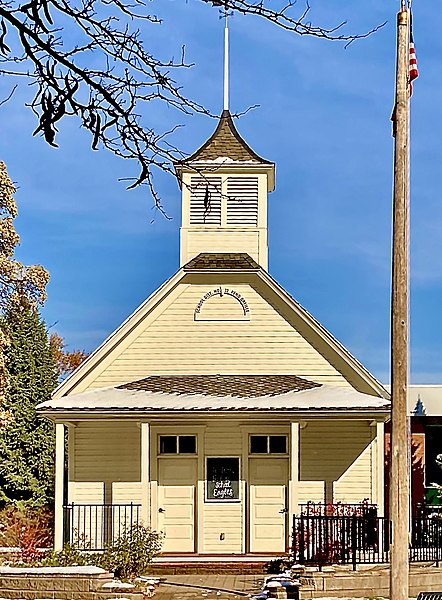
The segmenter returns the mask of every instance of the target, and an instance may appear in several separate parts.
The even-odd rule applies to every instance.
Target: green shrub
[[[86,565],[97,566],[114,573],[116,577],[124,579],[131,579],[146,572],[153,558],[157,555],[161,548],[163,534],[151,530],[139,524],[128,529],[112,543],[107,543],[102,553],[94,552],[80,551],[75,548],[75,544],[66,544],[61,552],[53,551],[46,556],[42,564],[46,566],[82,566]]]
[[[82,566],[94,564],[91,560],[95,557],[89,553],[80,551],[74,547],[74,545],[67,543],[61,551],[52,551],[47,554],[46,555],[42,562],[42,566],[59,567],[78,566]]]
[[[113,543],[106,545],[104,552],[100,556],[99,566],[109,571],[113,571],[117,577],[125,579],[130,579],[138,575],[145,573],[153,558],[158,554],[161,549],[163,534],[149,529],[140,524],[137,524],[126,530],[125,533],[118,538]]]

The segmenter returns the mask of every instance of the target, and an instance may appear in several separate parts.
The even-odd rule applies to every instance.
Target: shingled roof
[[[216,161],[218,159],[229,159],[236,162],[251,162],[257,164],[274,164],[257,155],[248,145],[239,134],[234,124],[229,110],[224,110],[219,121],[217,128],[210,138],[206,141],[200,149],[196,151],[193,155],[181,162],[181,164],[189,163],[197,161],[206,162]]]
[[[250,255],[246,253],[201,253],[184,265],[183,269],[187,272],[197,270],[222,270],[227,269],[231,271],[234,270],[259,270],[260,267]]]
[[[144,379],[118,386],[117,389],[123,389],[154,392],[191,395],[195,394],[220,397],[227,396],[246,398],[251,397],[271,396],[311,389],[321,386],[320,384],[303,379],[294,375],[183,375],[167,376],[160,375],[148,377]]]

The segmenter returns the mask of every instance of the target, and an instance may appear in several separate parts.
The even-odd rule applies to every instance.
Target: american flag
[[[412,18],[410,12],[410,27],[409,50],[408,78],[409,90],[409,96],[411,97],[413,90],[413,82],[419,75],[416,56],[412,27]],[[393,124],[393,129],[392,133],[393,137],[396,137],[396,106],[394,106],[393,111],[391,116],[391,120]]]
[[[409,87],[410,85],[409,92],[411,97],[413,91],[413,87],[412,83],[419,75],[415,50],[413,35],[412,28],[412,23],[411,21],[410,28],[409,55]]]

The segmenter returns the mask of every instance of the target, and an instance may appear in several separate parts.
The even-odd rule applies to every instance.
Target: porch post
[[[384,429],[384,422],[377,422],[376,427],[376,438],[377,460],[377,496],[378,516],[385,516],[384,513],[385,509],[384,502],[385,456]]]
[[[141,422],[141,472],[142,496],[141,519],[143,523],[150,526],[150,513],[149,509],[150,505],[150,492],[149,488],[150,476],[150,424],[146,422]]]
[[[289,493],[289,531],[291,531],[293,515],[299,513],[299,467],[300,445],[300,434],[299,436],[300,426],[299,422],[291,422],[290,451],[290,470]]]
[[[64,522],[63,515],[64,493],[64,474],[65,452],[65,428],[63,423],[57,423],[55,426],[56,435],[55,452],[56,463],[55,461],[55,494],[54,527],[54,549],[58,551],[62,550],[63,544],[63,526]]]

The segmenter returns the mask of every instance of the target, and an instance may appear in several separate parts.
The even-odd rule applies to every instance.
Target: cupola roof
[[[209,162],[225,162],[246,163],[257,165],[272,165],[273,163],[262,158],[254,152],[239,134],[233,122],[232,116],[228,110],[224,110],[221,116],[217,127],[212,135],[194,154],[180,162],[182,164],[198,162],[204,163]]]

